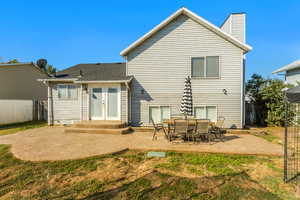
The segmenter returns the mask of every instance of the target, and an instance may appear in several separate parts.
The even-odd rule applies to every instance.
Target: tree
[[[251,103],[254,104],[256,117],[256,124],[259,125],[265,125],[266,121],[267,113],[267,108],[265,103],[265,99],[263,99],[261,92],[266,85],[268,80],[263,78],[262,76],[257,74],[253,74],[251,77],[251,79],[247,81],[246,86],[246,93],[250,99]]]
[[[55,74],[56,73],[56,69],[57,68],[53,67],[53,65],[47,65],[46,69],[46,73],[47,72],[50,74]]]
[[[43,70],[49,74],[55,74],[56,72],[56,68],[52,66],[54,65],[52,65],[48,64],[47,60],[42,58],[42,59],[37,60],[36,64],[37,64],[38,67]]]
[[[263,101],[262,97],[260,93],[263,87],[266,85],[267,81],[267,80],[262,77],[262,76],[255,73],[251,76],[251,79],[247,81],[246,86],[246,92],[249,97],[253,103],[256,102],[261,103],[259,102]]]
[[[18,63],[20,62],[16,59],[12,59],[7,62],[1,62],[1,64],[11,64]]]
[[[267,109],[267,116],[266,121],[269,127],[270,126],[282,126],[284,125],[285,115],[285,103],[284,99],[285,95],[283,89],[287,87],[292,87],[292,85],[286,85],[283,80],[277,79],[271,79],[273,80],[268,80],[267,86],[262,89],[260,93],[261,93],[263,100],[265,100],[265,104]]]
[[[46,70],[46,68],[48,64],[47,60],[42,58],[40,59],[38,59],[36,63],[36,65],[40,68],[44,70]]]

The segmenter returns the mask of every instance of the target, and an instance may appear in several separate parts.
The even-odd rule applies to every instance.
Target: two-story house
[[[226,127],[242,127],[244,123],[244,88],[245,54],[251,50],[250,46],[246,44],[245,31],[245,13],[230,14],[221,27],[216,26],[185,8],[181,8],[121,52],[126,61],[125,63],[111,63],[79,64],[57,73],[56,77],[40,80],[48,85],[49,113],[49,123],[70,123],[82,120],[118,120],[135,125],[149,125],[151,118],[157,121],[161,121],[179,113],[185,78],[190,75],[192,81],[194,115],[198,118],[207,118],[215,122],[219,116],[225,117]]]

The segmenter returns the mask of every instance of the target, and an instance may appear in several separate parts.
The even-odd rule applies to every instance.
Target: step
[[[103,121],[97,120],[95,121],[84,121],[78,122],[72,125],[72,127],[77,128],[91,128],[95,129],[102,128],[112,129],[125,128],[127,124],[121,121]]]
[[[154,128],[153,130],[153,127],[132,127],[133,131],[138,132],[153,132]]]
[[[130,127],[114,129],[104,128],[79,128],[71,127],[69,128],[65,128],[64,132],[67,133],[83,133],[100,134],[111,134],[116,135],[127,134],[131,132],[131,128]]]

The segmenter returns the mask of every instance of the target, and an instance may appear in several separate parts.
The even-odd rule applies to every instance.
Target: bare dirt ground
[[[169,143],[161,134],[158,138],[158,140],[152,141],[152,132],[135,132],[131,134],[124,135],[94,134],[64,133],[64,127],[43,127],[19,132],[15,134],[2,136],[0,138],[0,144],[8,144],[12,145],[12,151],[15,156],[23,160],[39,161],[46,160],[57,160],[74,159],[97,155],[112,153],[127,149],[148,150],[178,151],[195,152],[227,153],[232,154],[276,155],[282,155],[283,151],[281,145],[275,144],[263,139],[250,134],[226,134],[226,142],[216,142],[211,144],[205,143],[194,144],[192,143]]]

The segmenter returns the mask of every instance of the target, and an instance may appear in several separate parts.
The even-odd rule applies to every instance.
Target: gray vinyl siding
[[[126,86],[124,85],[126,84],[122,84],[121,87],[121,120],[124,122],[128,123],[128,91]]]
[[[244,42],[245,42],[245,32],[244,28],[245,24],[245,14],[233,14],[232,16],[232,20],[231,27],[232,25],[231,32],[232,36],[239,40],[239,41]]]
[[[231,14],[224,23],[221,27],[221,30],[231,35],[235,38],[244,43],[245,43],[245,19],[246,15],[243,13],[239,13],[235,14]]]
[[[286,79],[289,84],[298,85],[297,81],[298,82],[300,82],[300,68],[292,70],[290,70],[286,72]]]
[[[227,33],[231,35],[231,15],[230,15],[223,24],[220,28],[222,28],[220,29]]]
[[[154,104],[171,105],[171,113],[179,113],[179,108],[182,95],[185,77],[191,76],[191,57],[212,56],[220,56],[220,77],[217,79],[192,79],[192,85],[194,105],[198,104],[205,105],[217,105],[218,115],[226,117],[226,127],[234,126],[241,127],[241,93],[243,80],[242,79],[242,59],[243,54],[242,50],[231,43],[225,40],[196,22],[184,15],[181,15],[142,44],[130,52],[127,56],[128,64],[128,75],[134,75],[135,78],[132,83],[131,117],[133,125],[141,122],[145,124],[149,123],[149,106]],[[223,94],[223,89],[227,89],[228,95]],[[140,90],[144,90],[144,94],[142,95]]]
[[[35,66],[28,64],[23,65],[7,66],[0,66],[0,99],[19,99],[42,100],[47,100],[47,86],[41,82],[36,80],[39,79],[47,78],[47,75],[39,71]]]
[[[54,97],[54,102],[58,102],[57,103],[53,105],[57,107],[54,110],[56,116],[57,114],[57,120],[80,120],[80,112],[82,112],[81,117],[82,115],[82,120],[90,120],[89,101],[89,94],[90,96],[89,90],[85,90],[83,89],[80,93],[81,87],[82,86],[78,85],[78,97],[79,95],[78,101],[74,101],[60,102],[62,101]],[[128,93],[127,88],[124,83],[121,86],[121,120],[125,122],[128,122]],[[69,102],[75,105],[68,105],[64,108],[65,104]],[[83,88],[87,87],[88,86],[84,84]],[[63,102],[63,106],[58,105]],[[70,109],[74,111],[66,111]],[[64,112],[61,111],[61,109],[64,109]],[[71,115],[75,115],[73,117],[69,116]],[[81,104],[79,98],[81,98]],[[76,113],[78,109],[79,113]],[[98,86],[101,87],[101,85]],[[69,118],[71,117],[72,119]]]
[[[71,123],[75,121],[79,121],[80,119],[80,87],[81,86],[77,85],[78,93],[78,98],[73,100],[63,100],[58,98],[58,94],[57,85],[59,84],[53,84],[51,88],[52,88],[53,109],[53,117],[54,123]],[[70,84],[72,83],[68,83],[66,84]]]

